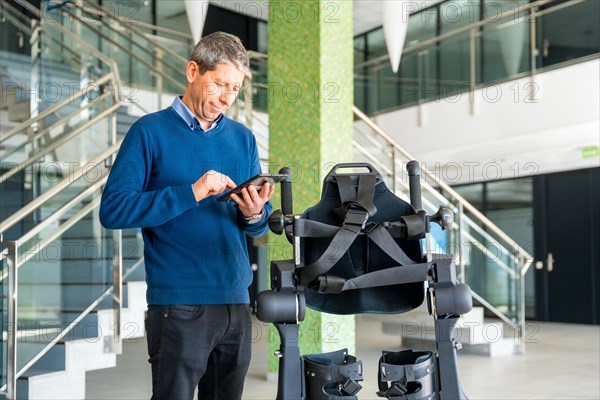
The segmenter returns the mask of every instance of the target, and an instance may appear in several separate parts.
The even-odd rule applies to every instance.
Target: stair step
[[[27,101],[19,101],[8,105],[8,116],[10,121],[20,123],[25,121],[29,119],[31,114],[30,113],[30,103]]]
[[[85,398],[85,371],[59,371],[20,378],[17,383],[17,399],[34,399],[55,400],[81,399]]]
[[[53,325],[65,326],[77,317],[80,312],[94,302],[109,287],[109,283],[89,282],[81,282],[68,284],[54,283],[19,284],[19,291],[22,296],[35,296],[34,300],[22,305],[19,314],[20,320],[25,321],[29,319],[37,321],[37,326],[31,326],[26,329],[35,329]],[[134,278],[123,283],[122,303],[124,307],[138,307],[145,310],[145,305],[136,301],[139,296],[145,303],[145,295],[146,285],[143,279],[138,280]],[[111,296],[107,296],[95,307],[99,310],[112,308],[113,301]],[[136,277],[141,277],[143,273],[139,272]],[[45,308],[41,308],[42,304]],[[138,268],[143,268],[143,265]]]
[[[61,370],[45,368],[32,367],[23,373],[19,379],[27,379],[31,377],[58,372]]]

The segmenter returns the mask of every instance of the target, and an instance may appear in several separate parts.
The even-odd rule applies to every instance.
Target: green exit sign
[[[598,146],[591,146],[587,147],[582,148],[582,158],[586,159],[587,158],[599,157],[600,155],[600,150]]]

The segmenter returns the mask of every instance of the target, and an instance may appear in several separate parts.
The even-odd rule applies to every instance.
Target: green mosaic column
[[[269,62],[268,66],[269,86],[269,156],[273,173],[283,166],[289,166],[294,172],[293,190],[294,212],[299,214],[319,201],[323,178],[335,163],[352,161],[353,111],[353,21],[351,1],[271,0],[269,4],[268,40]],[[339,316],[307,310],[306,320],[301,324],[301,354],[319,353],[348,348],[351,354],[355,354],[355,316]],[[271,235],[269,239],[271,260],[292,258],[292,246],[281,236]],[[278,337],[271,327],[268,367],[270,373],[277,371],[278,359],[271,354],[280,347]],[[274,207],[280,207],[279,190],[273,198]]]

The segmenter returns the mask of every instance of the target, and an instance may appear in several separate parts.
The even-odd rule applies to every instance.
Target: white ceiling
[[[382,1],[400,1],[398,0],[353,0],[354,6],[354,35],[363,33],[378,27],[382,25],[382,18],[381,5]],[[257,1],[255,0],[210,0],[211,4],[262,20],[268,21],[268,0]],[[179,0],[171,1],[160,0],[157,4],[160,15],[175,15],[184,12],[184,8],[183,1]],[[408,0],[406,9],[411,11],[420,9],[432,5],[442,0]],[[330,8],[324,12],[333,12],[334,10]]]
[[[356,35],[369,31],[382,25],[382,8],[381,3],[384,1],[399,1],[397,0],[353,0],[354,6],[354,35]],[[420,0],[418,1],[413,0],[407,1],[406,10],[412,12],[425,8],[443,0]]]

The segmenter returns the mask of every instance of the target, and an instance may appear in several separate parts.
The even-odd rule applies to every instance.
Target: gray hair
[[[202,75],[208,71],[212,71],[216,69],[217,64],[222,63],[229,62],[236,66],[246,76],[250,76],[250,68],[248,55],[246,50],[241,41],[237,36],[223,32],[214,32],[200,39],[194,48],[190,58],[191,61],[195,61],[198,65]]]

